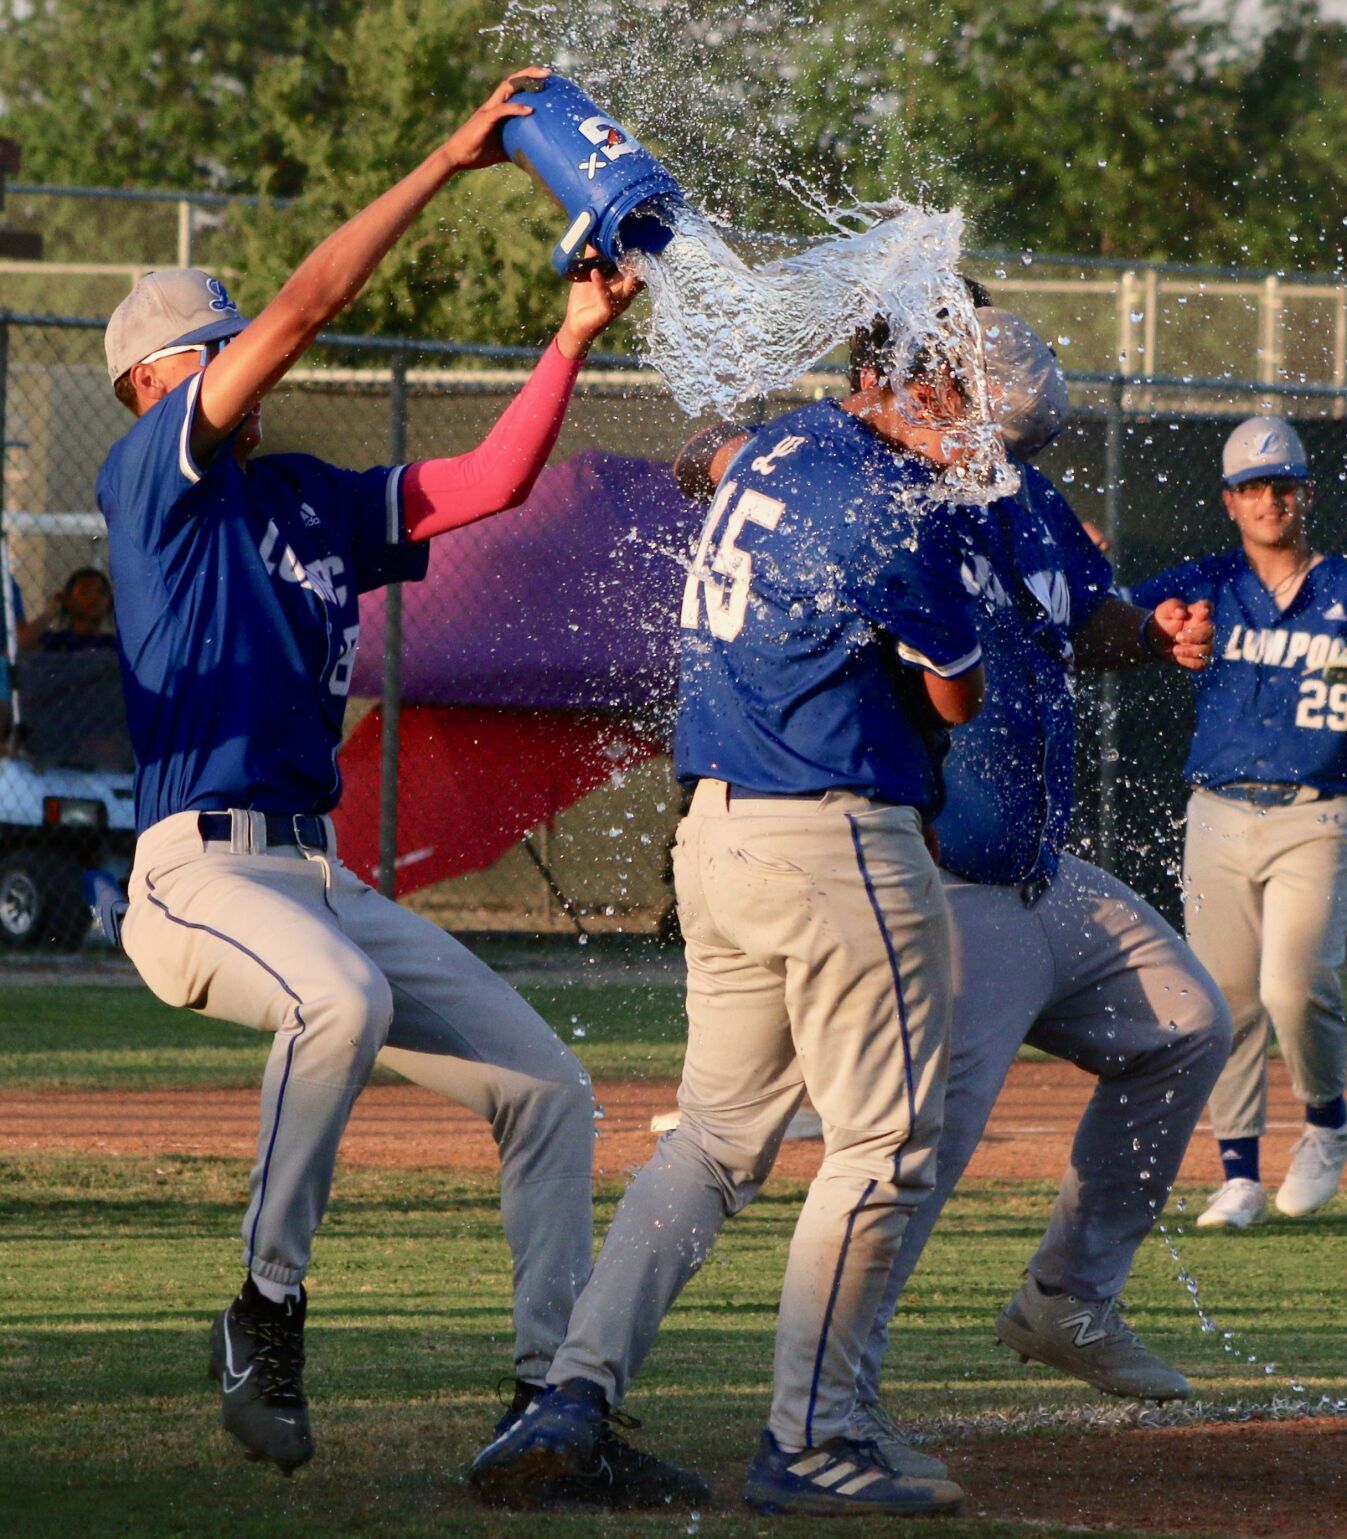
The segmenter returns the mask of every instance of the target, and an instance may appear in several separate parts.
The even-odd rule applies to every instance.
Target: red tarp
[[[533,830],[621,771],[664,751],[664,745],[605,715],[570,711],[524,711],[486,707],[409,705],[401,713],[396,892],[399,897],[446,878],[486,868]],[[378,862],[380,764],[383,718],[378,706],[362,719],[340,752],[346,790],[334,817],[343,861],[367,882],[376,880]]]

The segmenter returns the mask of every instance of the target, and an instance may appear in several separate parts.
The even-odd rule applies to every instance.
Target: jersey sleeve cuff
[[[938,663],[916,649],[899,641],[897,647],[899,657],[904,662],[923,669],[939,677],[949,679],[959,677],[979,664],[982,657],[981,645],[975,645],[971,651],[959,658],[947,663]]]
[[[202,473],[192,456],[190,442],[204,370],[192,377],[187,390],[182,424],[180,429],[178,449],[179,471],[189,483],[196,484],[202,479]]]
[[[399,465],[391,469],[386,482],[385,493],[386,524],[385,531],[386,544],[392,546],[404,543],[405,535],[402,502],[402,484],[407,465]]]

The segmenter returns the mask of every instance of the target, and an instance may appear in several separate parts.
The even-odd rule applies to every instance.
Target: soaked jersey
[[[1052,879],[1072,821],[1075,733],[1071,639],[1110,593],[1112,569],[1086,535],[1072,509],[1040,471],[1021,465],[1022,485],[1018,495],[963,511],[961,577],[976,601],[976,625],[988,685],[983,711],[969,724],[956,730],[944,769],[946,801],[937,822],[942,866],[971,881],[1002,884]]]
[[[681,613],[680,698],[674,756],[679,779],[718,778],[749,790],[788,796],[848,788],[890,802],[928,808],[936,803],[937,772],[905,696],[920,669],[951,678],[972,669],[981,657],[956,534],[964,510],[935,501],[935,472],[924,462],[893,447],[831,400],[789,414],[757,432],[731,463],[706,519],[686,583]]]
[[[1193,785],[1214,787],[1242,781],[1306,784],[1330,794],[1347,793],[1347,558],[1331,554],[1311,569],[1288,608],[1280,610],[1240,549],[1180,564],[1132,588],[1134,602],[1150,607],[1169,597],[1211,602],[1216,633],[1211,666],[1195,676],[1197,722],[1184,774]]]
[[[337,756],[359,632],[358,595],[388,582],[420,579],[427,570],[428,547],[403,543],[399,468],[352,473],[303,454],[260,455],[241,467],[226,442],[203,470],[191,459],[190,432],[201,377],[198,373],[145,413],[109,453],[98,479],[96,499],[108,523],[110,566],[130,732],[136,756],[136,816],[141,830],[176,812],[239,807],[278,813],[326,813],[341,794]]]

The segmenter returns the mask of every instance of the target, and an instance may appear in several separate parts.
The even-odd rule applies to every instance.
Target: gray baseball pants
[[[1187,938],[1224,993],[1234,1021],[1234,1049],[1210,1099],[1214,1132],[1221,1139],[1261,1136],[1266,1126],[1268,1029],[1274,1030],[1298,1100],[1318,1106],[1333,1100],[1347,1087],[1347,1031],[1339,973],[1347,947],[1347,797],[1333,797],[1265,809],[1197,789],[1189,801],[1183,876]]]
[[[824,1123],[825,1156],[804,1204],[790,1248],[778,1317],[770,1430],[787,1446],[810,1446],[844,1432],[853,1406],[860,1353],[904,1226],[933,1183],[945,1067],[949,1001],[948,916],[937,873],[922,843],[917,813],[837,791],[813,800],[729,799],[723,782],[702,780],[678,833],[674,858],[680,919],[687,946],[689,1038],[679,1100],[683,1118],[629,1186],[548,1376],[552,1384],[583,1376],[602,1385],[612,1404],[620,1403],[672,1302],[709,1253],[722,1224],[754,1198],[773,1165],[784,1131],[806,1088]]]
[[[1050,889],[1030,908],[1014,886],[973,884],[942,872],[952,920],[953,1000],[944,1127],[939,1144],[935,1190],[907,1225],[867,1342],[860,1377],[861,1398],[877,1400],[889,1321],[946,1201],[970,1160],[1017,1051],[1026,1041],[1093,1074],[1099,1081],[1074,1137],[1071,1160],[1044,1237],[1027,1268],[1039,1282],[1090,1300],[1113,1297],[1122,1289],[1137,1249],[1161,1212],[1202,1108],[1230,1049],[1230,1015],[1210,976],[1168,924],[1115,877],[1067,855]]]
[[[407,1078],[471,1109],[490,1123],[501,1154],[501,1213],[514,1264],[517,1373],[540,1381],[551,1359],[591,1262],[592,1092],[583,1067],[537,1014],[500,978],[437,926],[375,893],[329,853],[267,844],[261,815],[235,811],[231,842],[203,844],[194,813],[177,814],[151,827],[138,841],[123,937],[126,949],[147,985],[164,1002],[273,1033],[263,1081],[260,1138],[243,1232],[245,1265],[280,1284],[298,1282],[307,1270],[313,1238],[327,1204],[338,1145],[351,1108],[378,1058]]]

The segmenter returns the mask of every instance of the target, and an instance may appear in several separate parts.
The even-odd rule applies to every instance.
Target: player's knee
[[[1279,1041],[1288,1037],[1295,1039],[1305,1028],[1313,1003],[1310,991],[1303,985],[1288,984],[1283,978],[1273,976],[1264,980],[1260,990],[1262,1006]]]
[[[318,1028],[330,1045],[330,1050],[350,1062],[354,1070],[368,1073],[387,1038],[393,1015],[392,989],[382,974],[372,969],[337,980],[329,992],[301,1007],[312,1019],[306,1023]]]
[[[776,1143],[765,1143],[748,1128],[721,1128],[711,1125],[685,1110],[677,1127],[660,1141],[660,1154],[672,1161],[694,1164],[704,1171],[706,1178],[720,1193],[727,1215],[734,1216],[751,1202],[770,1173],[775,1157]]]
[[[576,1059],[573,1073],[537,1081],[531,1096],[536,1116],[557,1128],[581,1126],[587,1130],[592,1129],[595,1113],[592,1085],[588,1075]]]
[[[582,1142],[588,1149],[594,1137],[595,1110],[592,1083],[586,1070],[576,1057],[558,1044],[559,1050],[545,1064],[528,1073],[514,1073],[504,1076],[490,1121],[498,1143],[521,1140],[539,1149],[577,1148]]]

